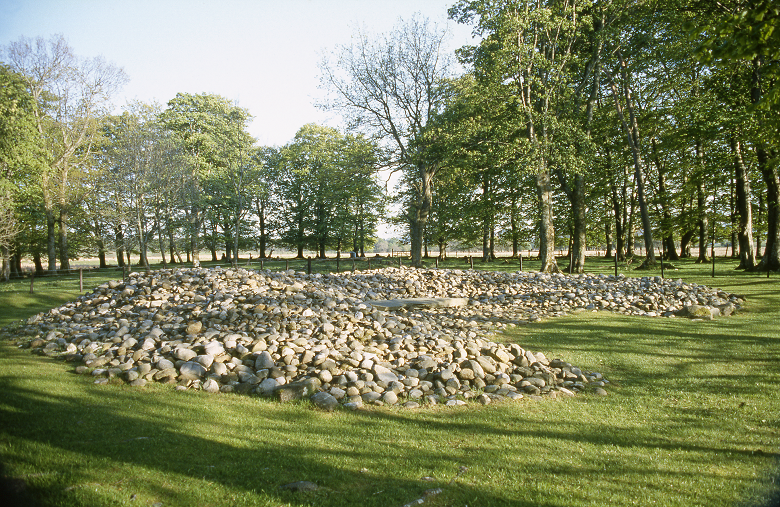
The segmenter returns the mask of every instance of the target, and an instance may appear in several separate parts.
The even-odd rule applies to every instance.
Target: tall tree
[[[536,178],[539,207],[539,248],[543,271],[559,271],[554,253],[555,241],[553,186],[551,175],[559,165],[572,165],[574,159],[560,156],[582,132],[568,116],[574,105],[572,93],[574,78],[572,65],[576,62],[574,49],[591,22],[582,12],[589,2],[574,0],[548,1],[541,0],[517,1],[462,0],[450,10],[450,16],[460,22],[474,24],[476,33],[484,38],[479,46],[461,51],[465,61],[473,66],[478,81],[483,87],[491,89],[500,106],[508,108],[503,116],[509,131],[505,142],[517,146],[525,155]],[[562,144],[564,137],[572,137]]]
[[[176,134],[183,144],[188,155],[192,186],[189,216],[189,229],[190,247],[195,265],[199,265],[201,244],[199,240],[204,218],[204,209],[210,204],[203,191],[206,180],[213,177],[221,170],[237,169],[237,161],[246,159],[247,151],[251,145],[251,138],[246,131],[247,123],[250,117],[248,111],[233,104],[225,98],[218,95],[208,94],[192,94],[180,93],[168,102],[168,108],[159,116],[165,127]]]
[[[363,33],[356,33],[353,45],[336,48],[336,60],[324,61],[322,65],[322,81],[333,93],[333,100],[326,106],[341,113],[352,127],[361,129],[387,149],[387,164],[408,174],[405,180],[410,186],[410,198],[407,202],[406,217],[410,233],[412,264],[421,266],[424,233],[432,203],[432,183],[440,167],[436,160],[424,156],[425,148],[420,139],[431,116],[443,106],[447,89],[441,85],[449,75],[449,65],[442,50],[445,33],[421,18],[415,17],[409,22],[402,24],[386,35],[373,40]]]
[[[46,169],[41,172],[42,206],[46,216],[47,234],[48,270],[56,270],[58,249],[61,268],[67,269],[69,265],[68,238],[68,221],[72,206],[71,191],[79,185],[74,185],[74,176],[93,154],[93,148],[98,137],[97,121],[109,105],[111,95],[125,83],[127,78],[123,70],[107,62],[101,57],[83,59],[76,57],[62,35],[54,35],[48,41],[40,37],[33,40],[23,37],[7,46],[4,50],[11,68],[23,77],[32,96],[36,128],[46,144]]]
[[[14,248],[16,235],[21,229],[22,225],[19,220],[22,205],[25,195],[29,196],[37,188],[35,175],[40,170],[39,162],[43,154],[42,141],[36,129],[34,100],[27,88],[24,78],[5,65],[0,65],[0,254],[2,254],[2,267],[0,277],[8,279],[11,268],[11,252]]]

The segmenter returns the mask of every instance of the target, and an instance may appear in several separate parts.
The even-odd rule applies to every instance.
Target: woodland
[[[98,57],[78,57],[61,34],[7,42],[0,54],[0,242],[3,278],[20,275],[27,261],[39,275],[68,269],[75,258],[96,257],[103,266],[148,265],[151,251],[168,263],[199,263],[202,252],[237,263],[240,252],[256,252],[264,258],[283,248],[297,255],[367,254],[377,240],[380,221],[401,227],[414,266],[433,255],[445,258],[455,246],[481,248],[483,261],[493,261],[499,251],[538,251],[542,271],[584,272],[587,250],[601,249],[605,255],[646,267],[696,254],[698,262],[707,263],[715,242],[725,246],[740,270],[780,271],[780,184],[778,162],[780,140],[780,7],[773,1],[623,0],[460,0],[449,9],[449,18],[472,28],[476,43],[448,54],[442,50],[445,32],[417,15],[380,37],[357,32],[351,45],[332,48],[320,65],[321,82],[330,94],[321,106],[344,117],[343,129],[307,123],[286,146],[259,146],[247,131],[250,112],[220,95],[179,93],[165,104],[129,103],[116,115],[112,98],[128,78],[121,68]],[[396,175],[397,188],[388,188],[387,175]],[[555,258],[562,244],[568,255]]]

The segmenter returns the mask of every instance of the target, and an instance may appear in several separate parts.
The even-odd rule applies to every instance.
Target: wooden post
[[[470,254],[468,258],[469,260],[470,269],[473,269],[473,258]]]
[[[660,259],[661,265],[661,278],[664,278],[664,261],[663,263],[664,255],[664,249],[665,251],[663,239],[662,237],[661,244],[661,255]]]
[[[79,291],[82,292],[83,292],[83,268],[79,268]]]
[[[399,268],[403,267],[402,266],[402,256],[399,255],[398,260],[399,260],[398,265]]]
[[[289,260],[287,259],[285,259],[285,270],[288,270],[289,268]]]
[[[368,266],[368,270],[371,270],[371,259],[369,256],[367,259]]]
[[[712,278],[715,278],[715,249],[714,251],[715,245],[715,221],[713,216],[712,238],[711,245],[712,268]]]
[[[340,273],[340,259],[338,256],[336,259],[336,272],[339,273]]]
[[[123,266],[122,268],[123,276],[123,280],[124,282],[127,276],[126,272],[127,270],[127,266]]]
[[[439,266],[439,259],[440,258],[436,257],[435,262],[435,266],[438,270]]]
[[[261,258],[260,263],[260,269],[263,270],[264,268],[264,259]]]
[[[309,256],[307,260],[307,274],[310,275],[311,275],[311,256]]]
[[[519,271],[522,272],[523,270],[523,258],[522,253],[519,253]]]
[[[618,254],[617,249],[616,249],[614,257],[614,271],[615,275],[613,276],[617,277],[618,275]]]

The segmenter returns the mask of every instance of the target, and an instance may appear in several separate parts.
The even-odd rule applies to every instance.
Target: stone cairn
[[[418,407],[422,404],[460,405],[472,397],[482,403],[525,398],[571,396],[588,391],[605,396],[608,382],[600,373],[584,371],[560,359],[548,360],[543,353],[526,350],[516,344],[497,343],[489,339],[504,328],[574,312],[604,310],[632,315],[656,317],[686,316],[709,319],[735,311],[743,299],[700,285],[654,277],[632,278],[597,275],[565,275],[523,272],[511,273],[465,270],[394,268],[354,273],[308,275],[291,270],[280,272],[218,267],[131,273],[126,281],[111,281],[70,303],[35,316],[13,331],[23,345],[37,352],[77,363],[76,372],[93,375],[97,384],[116,378],[138,387],[152,381],[176,384],[176,390],[198,389],[210,392],[255,393],[285,401],[308,397],[317,406],[329,411],[340,405],[354,410],[366,404]]]

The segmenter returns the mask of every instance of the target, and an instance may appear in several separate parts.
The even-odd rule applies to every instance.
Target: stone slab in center
[[[366,301],[375,308],[384,309],[411,308],[426,308],[449,307],[454,307],[467,306],[469,298],[413,298],[409,299],[396,299],[388,300]]]

